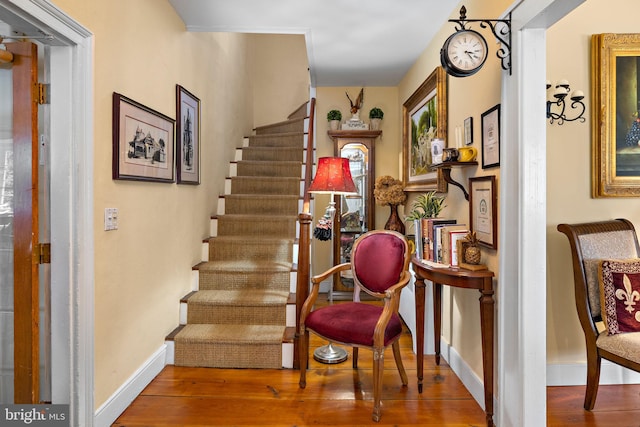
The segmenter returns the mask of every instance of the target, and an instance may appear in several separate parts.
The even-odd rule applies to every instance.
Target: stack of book
[[[457,266],[461,263],[457,250],[458,246],[457,242],[465,238],[468,232],[468,226],[464,224],[458,224],[455,219],[430,218],[415,221],[415,232],[416,256],[422,260],[446,266]]]

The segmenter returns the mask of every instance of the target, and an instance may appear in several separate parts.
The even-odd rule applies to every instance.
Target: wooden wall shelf
[[[442,170],[444,180],[448,183],[460,188],[463,193],[466,200],[469,201],[469,195],[463,185],[456,181],[451,178],[451,168],[460,168],[472,166],[477,166],[479,162],[475,161],[461,162],[455,161],[453,162],[445,162],[437,164],[433,164],[432,167]]]

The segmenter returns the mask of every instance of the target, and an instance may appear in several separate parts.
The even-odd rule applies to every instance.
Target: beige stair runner
[[[249,137],[248,146],[242,149],[242,158],[236,165],[237,176],[231,177],[230,194],[224,196],[224,214],[217,217],[217,236],[209,238],[209,260],[198,266],[199,289],[187,297],[187,322],[173,336],[175,352],[174,365],[229,368],[282,368],[282,344],[285,331],[286,305],[290,295],[291,274],[294,263],[294,250],[304,147],[304,114],[280,123],[256,129],[256,135]]]

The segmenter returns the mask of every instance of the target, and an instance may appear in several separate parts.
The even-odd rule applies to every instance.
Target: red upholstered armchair
[[[367,233],[358,238],[353,246],[351,261],[335,266],[323,273],[312,278],[312,289],[302,308],[299,327],[300,339],[300,387],[305,389],[309,352],[309,330],[329,341],[353,347],[353,367],[357,368],[358,347],[371,349],[374,353],[373,361],[374,405],[372,417],[374,421],[379,421],[381,414],[381,397],[384,356],[385,349],[391,345],[403,386],[407,386],[408,380],[400,357],[399,340],[402,333],[402,325],[398,312],[401,289],[409,282],[410,276],[408,269],[410,254],[407,241],[404,236],[394,231],[376,230]],[[342,303],[321,307],[313,310],[321,282],[330,276],[344,270],[352,270],[355,285],[353,302]],[[384,302],[378,305],[359,302],[360,290]]]

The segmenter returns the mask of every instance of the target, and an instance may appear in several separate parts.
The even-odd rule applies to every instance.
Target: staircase
[[[303,163],[306,148],[305,123],[307,103],[282,122],[256,128],[253,136],[245,138],[242,148],[237,151],[236,160],[230,164],[230,172],[225,184],[225,194],[219,198],[217,215],[212,217],[211,236],[205,244],[206,259],[195,267],[197,289],[181,299],[180,326],[167,337],[169,352],[168,362],[179,366],[233,368],[292,368],[293,362],[296,308],[295,304],[298,215],[300,211],[304,172]]]

